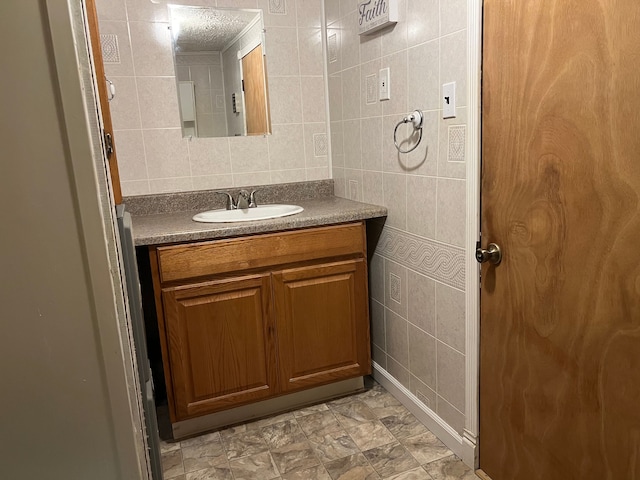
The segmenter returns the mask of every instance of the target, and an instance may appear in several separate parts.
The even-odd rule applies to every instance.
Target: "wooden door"
[[[242,70],[247,129],[247,135],[261,135],[270,132],[270,123],[267,93],[265,64],[261,45],[259,45],[242,58]]]
[[[280,379],[282,391],[292,391],[368,374],[371,372],[366,264],[362,259],[296,268],[280,271],[273,274],[280,367]]]
[[[271,291],[269,274],[260,274],[179,287],[163,288],[162,293],[171,369],[171,379],[176,421],[225,409],[274,395],[277,385],[274,330],[270,309]]]
[[[640,113],[640,1],[628,0],[485,0],[483,93],[482,237],[484,246],[493,241],[503,248],[504,259],[499,266],[486,264],[482,267],[480,390],[480,467],[494,480],[640,480]]]
[[[107,136],[109,136],[110,145],[105,145],[108,164],[108,169],[114,196],[114,202],[117,206],[122,203],[122,196],[119,173],[112,122],[109,104],[108,96],[98,24],[98,20],[95,0],[85,0],[86,11],[91,47],[91,52],[93,59],[100,107],[103,126],[104,141],[107,142]]]

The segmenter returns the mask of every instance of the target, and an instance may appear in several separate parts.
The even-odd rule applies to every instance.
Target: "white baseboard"
[[[451,450],[467,465],[471,468],[475,469],[477,444],[457,432],[432,410],[426,406],[414,395],[401,384],[377,363],[373,362],[373,377],[379,383],[390,393],[396,398]]]

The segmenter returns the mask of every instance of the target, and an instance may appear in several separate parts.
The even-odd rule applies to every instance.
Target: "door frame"
[[[95,106],[86,103],[85,89],[90,88],[97,106],[98,99],[94,84],[88,85],[82,74],[93,67],[89,57],[88,30],[85,1],[78,3],[71,0],[44,0],[51,44],[51,53],[59,88],[58,93],[63,114],[60,123],[67,128],[64,133],[68,149],[69,168],[73,175],[77,213],[85,247],[88,289],[92,292],[95,306],[92,319],[97,336],[96,341],[102,353],[103,378],[99,380],[104,384],[108,393],[107,408],[111,412],[112,441],[118,456],[121,478],[134,479],[151,479],[150,463],[143,437],[144,427],[137,399],[141,396],[139,384],[133,380],[136,375],[131,343],[124,340],[127,303],[121,286],[117,286],[112,271],[120,267],[109,253],[108,244],[119,246],[113,216],[105,217],[103,207],[106,200],[101,193],[101,186],[106,189],[111,206],[114,201],[113,190],[105,171],[104,176],[97,175],[96,158],[101,157],[102,164],[107,162],[104,150],[96,150],[94,141],[102,142],[100,131],[92,121],[97,120],[97,110],[90,110]],[[86,56],[80,51],[86,48]]]
[[[373,375],[376,380],[399,400],[449,448],[462,459],[466,465],[478,469],[479,401],[480,269],[475,257],[475,250],[480,230],[480,184],[481,162],[481,78],[482,42],[483,0],[467,0],[467,111],[467,124],[465,148],[466,172],[466,231],[464,248],[465,252],[465,382],[465,423],[462,435],[447,423],[376,362],[373,362]]]
[[[465,463],[478,468],[479,400],[480,304],[480,269],[475,257],[476,242],[480,239],[480,199],[481,161],[482,53],[483,0],[468,0],[467,31],[467,70],[468,116],[466,145],[467,149],[466,178],[466,202],[467,206],[466,219],[465,289],[466,295],[465,315],[466,331],[465,359],[466,363],[465,374],[465,424],[463,441],[474,453],[474,458],[465,458]]]

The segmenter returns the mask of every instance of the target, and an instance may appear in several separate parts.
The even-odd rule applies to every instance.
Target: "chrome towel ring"
[[[409,153],[416,149],[420,143],[422,138],[423,116],[422,111],[416,110],[409,115],[405,117],[399,122],[396,125],[394,131],[394,144],[396,148],[400,153],[404,154]],[[397,139],[397,131],[399,126],[408,123],[412,123],[414,130],[419,130],[419,136],[418,140],[414,146],[407,150],[402,150],[398,144]]]

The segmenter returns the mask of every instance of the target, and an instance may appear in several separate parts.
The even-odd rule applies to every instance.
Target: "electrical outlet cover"
[[[389,67],[380,69],[379,74],[379,100],[390,100],[390,68]]]
[[[452,83],[443,84],[442,91],[442,96],[443,118],[452,118],[456,117],[456,100],[455,96],[456,90],[456,82],[450,82]]]

